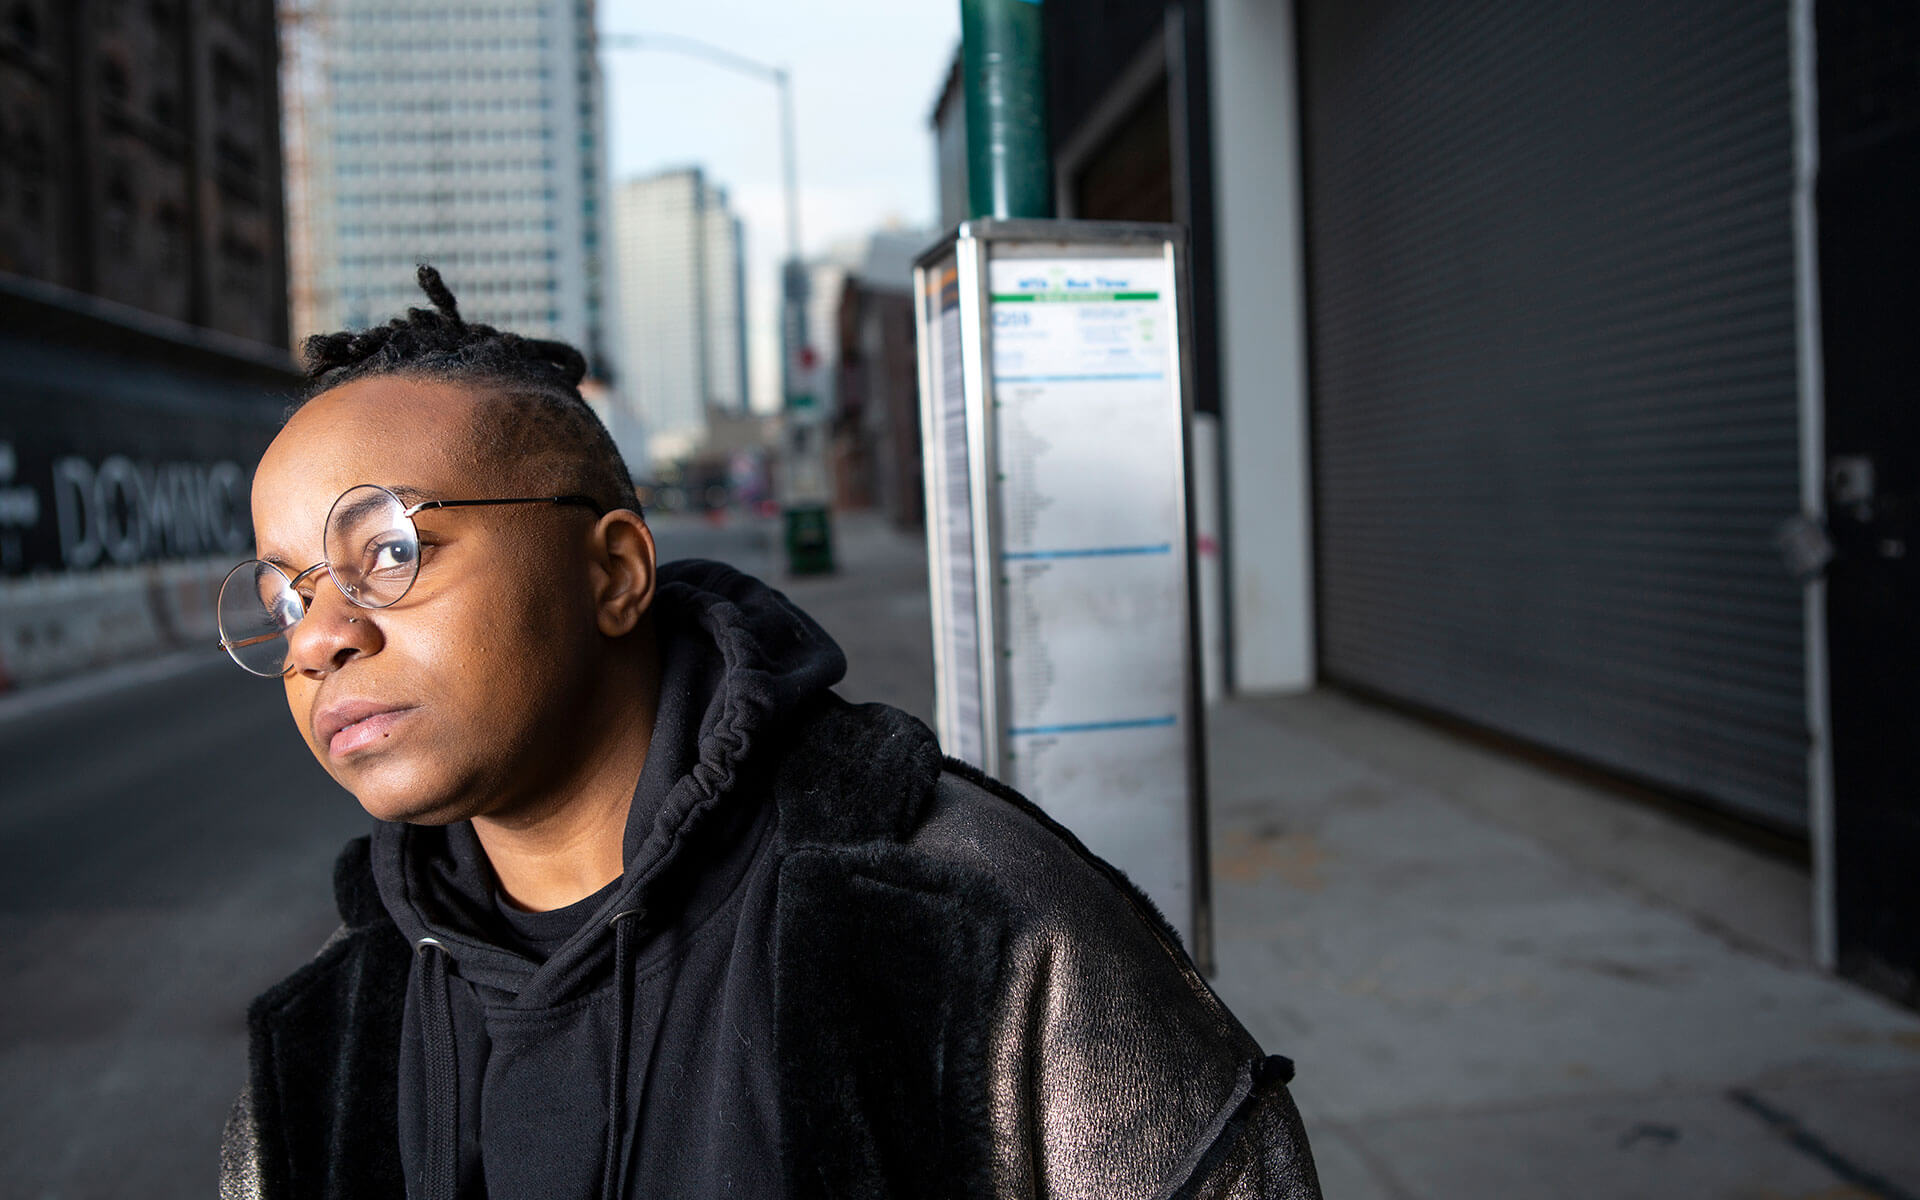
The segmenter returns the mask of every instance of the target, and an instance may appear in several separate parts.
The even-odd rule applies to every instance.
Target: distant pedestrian
[[[1317,1197],[1319,1188],[1282,1059],[1267,1057],[1212,993],[1145,898],[1023,798],[941,755],[928,729],[894,708],[846,703],[831,690],[846,667],[840,649],[782,594],[723,565],[695,560],[660,566],[620,455],[577,389],[585,363],[574,348],[465,323],[436,271],[418,273],[432,306],[372,330],[309,339],[310,392],[260,462],[252,498],[259,559],[234,570],[220,599],[223,644],[246,670],[282,679],[294,719],[322,766],[379,821],[339,857],[334,880],[343,926],[318,955],[252,1005],[250,1079],[226,1132],[222,1196],[453,1197]]]

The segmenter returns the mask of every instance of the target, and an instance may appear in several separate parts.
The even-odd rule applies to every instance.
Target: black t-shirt
[[[537,962],[544,962],[583,926],[586,922],[610,897],[620,882],[617,878],[595,893],[570,905],[545,912],[532,912],[516,907],[497,887],[494,892],[495,911],[499,919],[497,931],[502,941]]]

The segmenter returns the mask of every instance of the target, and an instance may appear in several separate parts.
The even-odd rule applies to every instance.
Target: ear
[[[638,513],[623,509],[611,511],[600,519],[592,534],[593,569],[592,580],[598,629],[606,637],[621,637],[633,631],[652,604],[656,580],[655,548],[650,530]]]

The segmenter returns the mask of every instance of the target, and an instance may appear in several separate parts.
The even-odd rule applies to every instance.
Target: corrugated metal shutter
[[[1806,779],[1802,603],[1771,545],[1776,525],[1799,508],[1788,10],[1786,3],[1385,3],[1378,0],[1305,0],[1301,7],[1320,649],[1324,673],[1779,823],[1804,826]]]

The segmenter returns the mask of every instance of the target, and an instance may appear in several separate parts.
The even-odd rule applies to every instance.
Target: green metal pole
[[[1014,218],[1047,218],[1053,216],[1052,175],[1046,116],[1045,51],[1042,0],[962,0],[963,78],[967,126],[969,210],[973,217]]]

